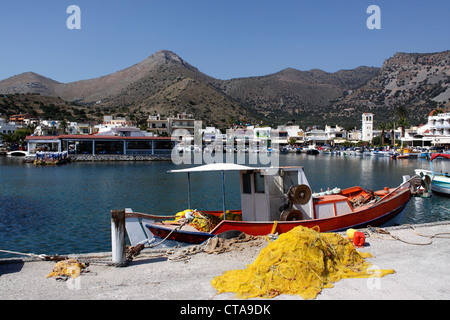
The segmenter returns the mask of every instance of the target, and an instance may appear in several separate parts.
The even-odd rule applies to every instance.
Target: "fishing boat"
[[[403,176],[403,182],[397,187],[391,188],[387,187],[378,191],[366,190],[358,186],[342,189],[335,188],[332,193],[321,195],[313,194],[303,168],[299,166],[260,168],[233,164],[217,163],[170,171],[169,173],[187,173],[188,189],[188,210],[180,211],[179,215],[165,216],[158,216],[141,213],[136,213],[130,208],[126,217],[126,229],[132,245],[154,241],[154,237],[194,244],[202,243],[209,238],[227,233],[240,232],[255,236],[284,233],[299,225],[311,228],[318,227],[321,232],[337,231],[368,226],[377,226],[385,224],[399,216],[412,196],[410,176]],[[222,189],[223,209],[216,211],[191,210],[190,187],[190,175],[194,173],[209,172],[211,171],[222,172]],[[238,171],[240,179],[241,210],[226,211],[225,198],[225,172]],[[192,223],[192,218],[205,219],[202,230],[198,228],[198,223]]]
[[[386,157],[390,157],[391,155],[389,151],[383,150],[376,150],[372,151],[372,153],[373,156]]]
[[[428,176],[430,180],[430,186],[432,192],[446,195],[450,195],[450,154],[444,153],[431,153],[430,160],[430,170],[419,169],[415,169],[415,174],[423,176]]]

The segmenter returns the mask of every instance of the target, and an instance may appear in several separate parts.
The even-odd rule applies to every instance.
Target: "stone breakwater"
[[[87,161],[144,161],[170,161],[171,159],[170,155],[70,155],[70,161],[74,162]]]

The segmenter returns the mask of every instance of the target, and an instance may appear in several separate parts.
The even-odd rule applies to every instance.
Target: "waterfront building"
[[[255,141],[259,144],[259,148],[265,149],[263,148],[269,148],[271,145],[271,134],[272,130],[271,127],[257,127],[253,129],[254,137]]]
[[[176,143],[169,137],[156,137],[132,134],[128,135],[100,135],[69,135],[47,136],[27,136],[25,140],[27,141],[29,154],[34,154],[39,151],[52,151],[59,152],[66,151],[72,155],[157,155],[170,156],[172,150]]]
[[[191,136],[194,136],[195,122],[196,121],[192,114],[188,114],[184,112],[182,114],[178,114],[174,117],[169,117],[167,118],[168,122],[168,132],[170,137],[174,131],[177,130],[183,130],[188,131]]]
[[[287,126],[278,126],[277,129],[275,129],[271,130],[271,145],[272,143],[274,144],[280,146],[278,147],[286,146],[288,143],[288,131],[286,127]]]
[[[439,146],[450,147],[450,113],[444,113],[436,114],[433,110],[429,115],[427,124],[418,127],[416,131],[411,131],[405,135],[402,139],[402,145],[421,146],[428,146],[432,145]]]
[[[313,129],[314,130],[306,131],[305,134],[305,140],[308,145],[313,148],[321,146],[328,144],[331,144],[333,140],[330,136],[325,130]]]
[[[165,133],[169,136],[171,136],[173,132],[178,129],[181,130],[187,130],[192,137],[194,134],[194,125],[195,119],[192,114],[182,113],[175,116],[170,116],[164,119],[160,114],[154,115],[150,115],[147,121],[147,130],[150,132],[156,133],[160,135]]]
[[[304,131],[297,125],[295,125],[290,126],[286,126],[286,130],[288,134],[288,142],[291,138],[295,139],[295,144],[302,144],[305,142]]]
[[[347,136],[347,132],[337,125],[334,126],[330,126],[326,125],[325,128],[325,132],[329,137],[332,141],[332,145],[341,144],[347,141],[347,139],[346,141]]]
[[[201,133],[203,138],[203,142],[204,144],[208,144],[214,142],[219,143],[217,144],[222,144],[226,143],[226,134],[222,134],[220,130],[214,127],[206,127],[205,129],[201,129]]]
[[[159,114],[155,115],[150,115],[147,121],[147,131],[160,135],[164,135],[169,136],[169,124],[168,119],[163,119]]]

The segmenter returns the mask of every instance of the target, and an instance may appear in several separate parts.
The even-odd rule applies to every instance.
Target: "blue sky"
[[[163,49],[171,50],[206,74],[221,79],[264,75],[276,72],[288,67],[304,70],[318,68],[329,72],[354,68],[361,65],[381,67],[384,61],[397,52],[436,52],[450,49],[450,0],[411,1],[399,0],[343,0],[339,1],[311,0],[280,0],[276,1],[258,0],[133,0],[123,1],[83,0],[2,0],[0,15],[0,80],[28,71],[32,71],[64,83],[106,75],[130,66]],[[381,10],[381,30],[369,30],[365,24],[370,15],[365,12],[369,5],[378,5]],[[69,30],[65,24],[70,15],[65,12],[70,5],[78,5],[81,10],[81,30]]]

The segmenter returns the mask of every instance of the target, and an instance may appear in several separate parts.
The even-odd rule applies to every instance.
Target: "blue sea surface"
[[[61,254],[111,251],[111,228],[110,211],[128,208],[140,212],[164,215],[172,215],[187,208],[187,183],[186,174],[168,173],[169,170],[181,168],[169,161],[143,162],[77,162],[55,167],[51,166],[40,166],[24,163],[18,158],[0,157],[0,249],[26,253],[47,254]],[[324,155],[289,154],[280,156],[280,165],[303,165],[313,191],[356,186],[374,190],[400,185],[403,175],[413,175],[416,168],[429,169],[429,162],[423,159],[392,160],[387,158]],[[402,223],[411,224],[450,220],[450,197],[435,195],[429,199],[413,198],[405,208]],[[192,207],[204,210],[222,210],[222,182],[220,173],[191,174],[191,189]],[[225,177],[227,209],[240,208],[239,180],[237,172],[229,172]],[[0,253],[0,258],[15,257],[10,254]]]

